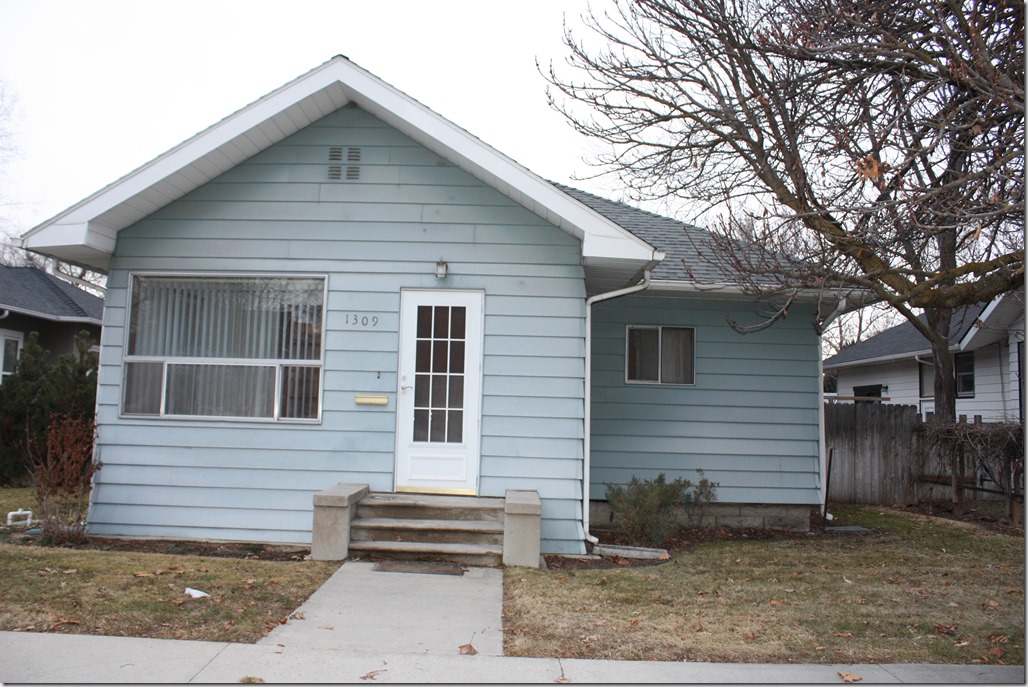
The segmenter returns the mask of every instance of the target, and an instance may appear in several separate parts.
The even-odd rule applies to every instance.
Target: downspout
[[[658,261],[650,261],[644,269],[643,278],[638,284],[610,292],[595,295],[586,300],[586,332],[585,345],[586,349],[585,372],[584,441],[583,486],[583,526],[584,540],[595,545],[599,540],[590,534],[590,493],[591,471],[591,386],[592,304],[646,290],[650,285],[651,271]]]
[[[820,495],[822,517],[829,522],[835,517],[827,511],[827,499],[830,482],[830,463],[827,459],[828,451],[826,434],[823,361],[822,340],[819,335],[818,342],[819,346],[818,367],[819,393],[818,417],[819,433],[819,466],[821,478],[819,491]],[[824,321],[819,329],[822,333],[827,326],[844,312],[848,304],[847,299],[844,295],[835,308]]]

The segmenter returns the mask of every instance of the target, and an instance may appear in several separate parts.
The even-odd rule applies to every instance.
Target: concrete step
[[[449,520],[393,518],[367,518],[359,517],[351,522],[351,541],[394,541],[419,542],[486,544],[502,546],[504,526],[502,522],[489,520]]]
[[[405,559],[410,560],[448,560],[466,565],[485,566],[502,564],[502,546],[494,545],[453,543],[390,541],[350,541],[350,553],[361,556]]]
[[[477,520],[502,522],[504,517],[504,498],[470,497],[400,493],[384,493],[372,492],[358,503],[357,518],[406,518],[428,520]]]

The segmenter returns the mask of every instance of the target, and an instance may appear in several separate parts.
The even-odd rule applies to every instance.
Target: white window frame
[[[626,325],[625,332],[624,375],[626,384],[641,385],[651,385],[685,387],[692,387],[696,385],[697,370],[696,365],[696,349],[697,345],[696,328],[691,326],[667,325]],[[661,366],[662,362],[661,349],[663,345],[663,329],[688,330],[692,332],[692,382],[661,382]],[[656,330],[658,343],[657,360],[657,380],[635,380],[629,378],[630,334],[631,330]]]
[[[975,368],[976,357],[974,351],[967,351],[965,352],[955,353],[953,357],[955,384],[955,398],[960,399],[971,399],[975,398],[976,377]],[[970,360],[970,371],[958,371],[958,358],[961,362]],[[971,390],[962,392],[960,388],[961,380],[970,378]]]
[[[130,272],[128,276],[127,300],[123,344],[123,350],[128,352],[132,317],[133,291],[136,277],[157,277],[211,279],[254,278],[281,279],[322,279],[321,334],[318,360],[307,359],[287,360],[273,358],[228,358],[122,355],[122,387],[119,408],[119,416],[128,419],[150,419],[200,421],[231,421],[255,423],[321,424],[324,401],[325,350],[327,318],[328,274],[201,272],[180,273],[172,272]],[[258,367],[275,367],[273,417],[168,414],[166,410],[169,366],[177,364]],[[280,417],[283,369],[287,367],[311,367],[319,369],[317,397],[317,416],[313,418],[298,418]],[[131,363],[162,363],[159,414],[125,412],[125,402],[127,367]]]
[[[24,333],[12,330],[0,329],[0,346],[4,346],[4,341],[8,339],[13,339],[18,341],[18,351],[15,362],[20,358],[22,350],[24,346]],[[2,384],[4,378],[14,373],[12,372],[4,372],[2,368],[4,348],[0,348],[0,384]]]

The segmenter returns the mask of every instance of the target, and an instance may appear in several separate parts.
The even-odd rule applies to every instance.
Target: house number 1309
[[[345,317],[345,321],[346,325],[369,327],[377,327],[379,321],[379,317],[375,315],[360,315],[353,313],[348,313]]]

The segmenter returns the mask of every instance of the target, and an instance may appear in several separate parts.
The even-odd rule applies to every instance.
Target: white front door
[[[396,491],[475,495],[478,487],[484,293],[474,291],[455,291],[403,290],[401,294],[395,485]]]

